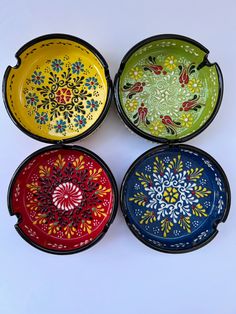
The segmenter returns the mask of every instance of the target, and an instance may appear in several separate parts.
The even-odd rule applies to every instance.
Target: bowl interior
[[[105,107],[108,91],[108,86],[104,68],[100,61],[95,54],[83,45],[71,40],[59,38],[54,38],[41,41],[33,44],[18,54],[19,64],[14,68],[10,68],[7,78],[6,85],[6,98],[11,115],[13,115],[15,122],[21,125],[24,129],[32,134],[49,140],[56,141],[72,138],[82,135],[91,128],[101,115]]]
[[[103,233],[107,223],[111,220],[115,206],[115,195],[113,182],[108,171],[102,163],[90,153],[83,149],[65,148],[58,149],[54,147],[51,149],[47,149],[35,154],[23,164],[14,177],[9,194],[10,213],[19,217],[17,225],[17,229],[20,233],[28,242],[45,250],[64,252],[68,252],[75,251],[93,243]]]
[[[218,75],[217,66],[208,62],[204,63],[207,54],[207,50],[203,50],[191,43],[176,39],[162,39],[149,42],[134,50],[125,63],[124,68],[120,76],[119,85],[119,98],[121,110],[132,126],[142,135],[147,136],[151,139],[177,140],[188,136],[196,132],[207,122],[214,112],[218,100],[220,85]]]
[[[153,150],[136,161],[130,170],[124,182],[122,196],[122,206],[124,213],[128,218],[131,228],[138,231],[146,242],[150,244],[156,241],[163,250],[169,250],[188,249],[193,247],[200,241],[204,241],[212,236],[216,231],[217,224],[223,219],[227,205],[227,184],[221,171],[209,158],[194,150],[188,148],[172,147]],[[178,247],[178,243],[182,243],[182,248]],[[199,238],[199,234],[204,234],[204,236]]]

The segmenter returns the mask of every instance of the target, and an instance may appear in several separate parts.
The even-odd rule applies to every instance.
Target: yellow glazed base
[[[108,97],[109,89],[104,67],[99,58],[79,40],[74,42],[73,37],[62,35],[67,38],[50,38],[34,42],[33,44],[24,46],[16,55],[18,59],[18,65],[14,68],[9,67],[6,72],[5,81],[5,98],[9,112],[17,125],[27,133],[39,139],[49,141],[62,141],[73,138],[78,139],[88,134],[96,128],[98,121],[104,113]]]

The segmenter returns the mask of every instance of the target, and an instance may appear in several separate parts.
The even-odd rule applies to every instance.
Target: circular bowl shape
[[[117,210],[117,189],[114,177],[105,163],[96,155],[87,149],[77,146],[68,146],[54,145],[37,151],[28,157],[19,167],[14,175],[9,187],[8,200],[9,214],[18,216],[18,222],[15,226],[16,229],[23,238],[32,245],[40,249],[51,253],[62,254],[74,253],[88,248],[101,239],[108,229],[114,218]]]
[[[207,58],[209,51],[199,43],[191,39],[177,35],[159,35],[147,39],[134,46],[125,56],[122,61],[118,72],[115,79],[115,95],[118,111],[121,117],[129,128],[144,138],[157,142],[184,142],[195,136],[205,129],[211,122],[214,118],[220,106],[223,92],[223,79],[219,66],[215,63],[211,64]]]
[[[135,161],[129,169],[122,183],[121,196],[121,207],[127,223],[129,227],[136,237],[148,246],[160,251],[172,253],[177,253],[191,251],[200,247],[212,240],[217,233],[217,225],[226,220],[230,206],[230,189],[228,181],[224,172],[218,163],[209,155],[203,151],[188,145],[178,145],[174,146],[162,145],[146,152]]]
[[[112,85],[107,64],[98,51],[88,43],[78,38],[72,36],[60,34],[52,34],[37,38],[24,45],[16,54],[18,64],[14,67],[8,67],[5,73],[3,84],[3,94],[7,111],[15,124],[24,132],[28,135],[38,140],[49,143],[63,143],[70,142],[81,139],[90,134],[99,126],[105,117],[110,105]]]

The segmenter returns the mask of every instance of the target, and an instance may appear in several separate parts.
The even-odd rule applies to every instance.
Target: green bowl
[[[204,130],[212,121],[216,115],[221,103],[223,92],[223,78],[220,68],[217,63],[211,63],[207,60],[209,51],[199,43],[189,38],[177,35],[159,35],[143,40],[132,48],[125,56],[122,61],[118,72],[115,78],[115,95],[118,111],[121,117],[129,128],[144,138],[157,142],[183,142],[192,138]]]

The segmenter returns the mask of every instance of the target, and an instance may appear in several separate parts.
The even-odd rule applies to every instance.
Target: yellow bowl
[[[101,123],[106,115],[110,105],[112,85],[110,77],[107,63],[97,50],[85,41],[73,36],[61,34],[52,34],[37,38],[24,45],[16,54],[18,62],[15,67],[9,66],[6,70],[3,82],[3,94],[7,111],[15,124],[24,132],[28,135],[38,140],[49,143],[70,142],[80,139],[92,133]]]

